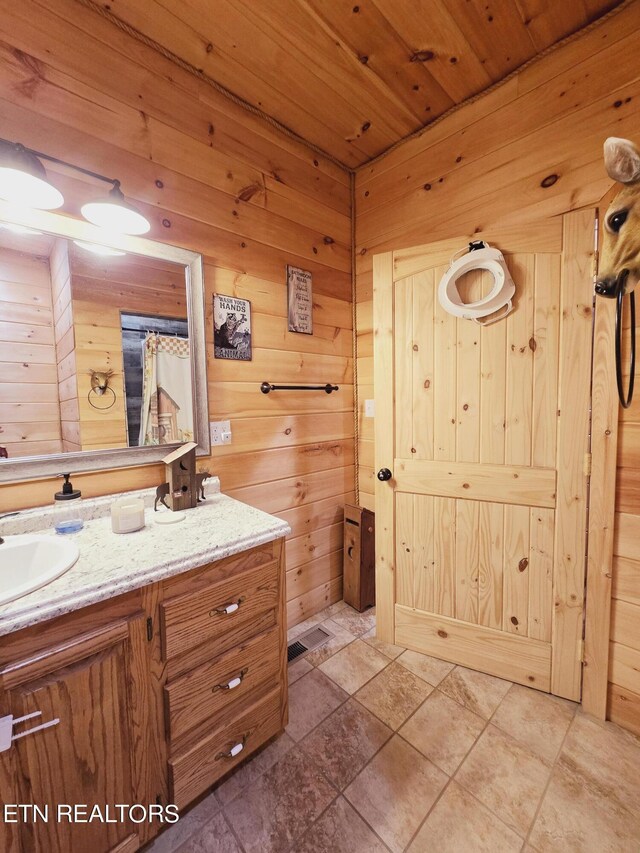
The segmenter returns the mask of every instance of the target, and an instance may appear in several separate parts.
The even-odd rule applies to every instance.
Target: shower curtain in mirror
[[[193,412],[191,388],[191,365],[189,340],[150,332],[143,343],[143,394],[139,445],[154,445],[193,441]]]

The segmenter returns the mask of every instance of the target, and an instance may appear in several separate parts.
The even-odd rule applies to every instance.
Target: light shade
[[[47,181],[46,171],[38,158],[19,144],[0,142],[0,198],[19,206],[48,210],[58,208],[65,202],[61,193]]]
[[[0,229],[6,230],[18,235],[30,236],[37,235],[43,235],[42,231],[37,230],[14,223],[7,223],[9,222],[0,224]]]
[[[83,249],[96,255],[107,257],[116,256],[125,256],[127,252],[98,244],[84,242],[79,240],[74,240],[75,245]]]
[[[147,233],[151,227],[149,221],[132,205],[127,202],[117,183],[105,198],[97,201],[84,204],[81,209],[82,214],[91,224],[104,228],[112,233],[132,235],[139,235]]]

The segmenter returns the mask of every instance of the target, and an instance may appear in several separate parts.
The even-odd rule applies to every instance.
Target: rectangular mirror
[[[197,442],[199,456],[209,452],[202,258],[196,253],[137,237],[106,237],[100,229],[82,222],[44,211],[12,211],[0,203],[0,481],[47,477],[65,470],[76,472],[157,462],[170,452],[170,447],[189,441]]]

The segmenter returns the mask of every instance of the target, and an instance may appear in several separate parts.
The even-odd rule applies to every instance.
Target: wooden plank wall
[[[620,409],[618,436],[618,460],[616,498],[616,526],[614,544],[608,698],[608,717],[640,735],[640,392],[640,363],[636,363],[636,390],[632,404],[627,410]],[[640,322],[636,328],[636,338],[640,341]],[[624,352],[624,363],[628,364],[628,352]]]
[[[374,164],[361,167],[356,178],[356,263],[359,420],[360,424],[359,477],[361,503],[374,510],[373,451],[373,419],[364,417],[364,400],[373,397],[373,345],[372,276],[374,254],[476,232],[520,226],[597,202],[611,184],[603,168],[602,143],[609,134],[640,139],[640,73],[633,49],[640,24],[640,3],[634,3],[610,20],[526,68],[493,91],[462,108],[415,139],[409,140]]]
[[[201,252],[205,259],[210,419],[232,419],[233,445],[215,450],[209,467],[220,475],[223,491],[287,519],[293,530],[287,548],[289,621],[293,624],[341,596],[341,520],[343,503],[353,499],[353,392],[349,175],[345,171],[286,137],[216,93],[213,89],[127,36],[73,0],[47,2],[2,3],[4,41],[0,45],[0,110],[4,136],[120,179],[125,192],[152,221],[151,237]],[[242,364],[213,360],[211,304],[214,291],[250,298],[253,310],[254,361]],[[300,266],[312,272],[314,289],[314,336],[298,335],[287,332],[285,264]],[[164,473],[159,465],[79,476],[73,482],[87,495],[158,484]],[[57,485],[53,480],[2,487],[1,507],[17,508],[49,502]],[[258,387],[261,381],[337,383],[341,386],[338,394],[290,393],[262,395]],[[59,174],[56,178],[72,212],[102,189]]]
[[[0,251],[0,444],[6,448],[10,458],[57,452],[61,451],[61,431],[52,304],[52,283],[48,257],[31,256],[3,247]]]
[[[75,294],[72,302],[76,345],[75,354],[77,374],[78,406],[81,450],[128,447],[126,428],[126,405],[124,391],[123,345],[119,310],[109,304],[99,305],[94,300],[86,301],[75,298]],[[114,405],[102,412],[91,405],[89,398],[91,387],[91,372],[112,370],[113,374],[109,379],[109,386],[116,395]]]
[[[78,389],[71,284],[70,262],[67,241],[63,239],[56,239],[49,258],[52,285],[56,356],[62,437],[62,450],[66,452],[79,451],[81,447],[78,397]]]
[[[104,305],[123,312],[187,318],[185,272],[183,267],[174,263],[137,256],[113,257],[105,259],[88,257],[79,249],[74,249],[71,259],[71,267],[73,298],[94,304],[97,313]]]

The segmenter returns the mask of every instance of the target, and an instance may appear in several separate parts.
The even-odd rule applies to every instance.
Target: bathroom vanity
[[[0,756],[1,805],[34,803],[49,814],[46,820],[31,813],[12,813],[16,822],[0,822],[2,851],[78,851],[131,853],[150,840],[163,826],[157,816],[149,820],[149,808],[175,803],[181,812],[247,756],[284,729],[287,722],[286,639],[284,572],[284,522],[218,493],[188,513],[184,523],[156,526],[150,510],[146,529],[123,537],[111,533],[109,518],[91,519],[77,536],[81,559],[65,575],[34,593],[0,607],[0,716],[41,714],[15,726],[14,735],[49,722],[53,724],[16,740]],[[74,823],[56,816],[58,804],[85,805],[85,820],[94,806],[125,804],[145,807],[135,809],[123,821]]]

